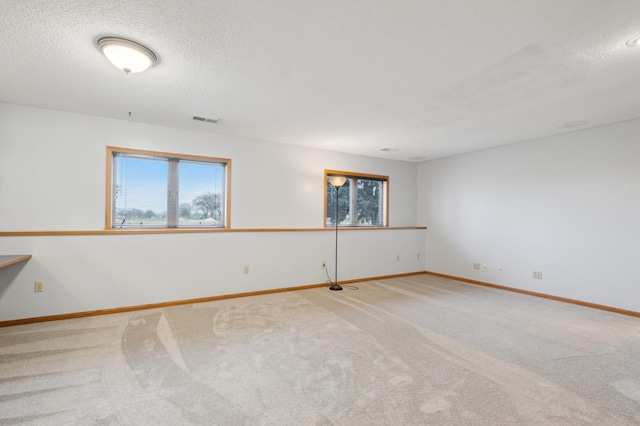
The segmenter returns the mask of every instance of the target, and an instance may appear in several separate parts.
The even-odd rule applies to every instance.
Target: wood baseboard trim
[[[269,294],[311,289],[330,286],[326,283],[316,284],[272,289],[199,298],[172,301],[122,307],[80,312],[28,318],[4,321],[0,321],[0,328],[12,326],[79,318],[119,313],[158,308],[197,303]],[[341,281],[338,283],[342,285],[347,284],[416,275],[425,274],[425,270],[417,272],[398,274]]]
[[[426,274],[454,280],[477,285],[514,292],[537,297],[548,299],[556,301],[578,305],[587,307],[621,314],[640,318],[640,312],[626,310],[588,302],[556,296],[525,290],[474,280],[460,277],[443,274],[430,271],[425,271]]]

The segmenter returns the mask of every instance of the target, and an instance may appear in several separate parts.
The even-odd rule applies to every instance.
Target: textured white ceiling
[[[625,41],[640,32],[640,2],[636,0],[359,0],[131,0],[91,1],[2,0],[0,11],[0,101],[126,119],[130,110],[135,121],[406,161],[437,158],[636,118],[640,116],[640,48],[626,47]],[[125,75],[107,62],[95,45],[98,38],[109,35],[122,36],[144,43],[158,54],[160,63],[142,74]],[[221,120],[216,124],[192,121],[194,115]],[[386,147],[398,152],[381,152]]]

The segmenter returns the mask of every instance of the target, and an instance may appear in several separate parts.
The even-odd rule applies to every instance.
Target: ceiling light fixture
[[[639,34],[627,40],[626,45],[630,47],[636,47],[640,46],[640,34]]]
[[[157,62],[157,57],[155,53],[148,48],[140,44],[130,40],[118,37],[103,37],[97,41],[97,45],[102,52],[113,65],[122,70],[127,74],[140,72],[146,70]]]

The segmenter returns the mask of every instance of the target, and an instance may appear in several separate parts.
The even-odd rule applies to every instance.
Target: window
[[[230,160],[223,159],[107,147],[107,215],[106,225],[108,229],[141,228],[220,228],[229,226],[228,178],[230,171]]]
[[[325,227],[336,226],[336,201],[338,226],[352,226],[375,227],[388,226],[388,184],[389,178],[385,176],[362,174],[329,170],[325,170]],[[330,184],[329,179],[333,176],[343,176],[348,178],[338,191]]]

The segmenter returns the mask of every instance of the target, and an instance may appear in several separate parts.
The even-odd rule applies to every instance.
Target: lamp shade
[[[98,40],[97,44],[102,52],[113,65],[122,70],[127,74],[140,72],[146,70],[157,62],[157,56],[148,48],[138,43],[123,38],[115,37],[105,37]]]
[[[331,185],[337,188],[343,186],[346,181],[347,178],[343,176],[332,176],[328,178]]]

